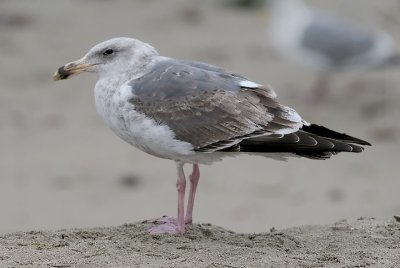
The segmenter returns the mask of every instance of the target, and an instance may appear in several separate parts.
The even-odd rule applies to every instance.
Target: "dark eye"
[[[112,49],[106,49],[103,53],[104,56],[110,55],[114,53],[114,50]]]

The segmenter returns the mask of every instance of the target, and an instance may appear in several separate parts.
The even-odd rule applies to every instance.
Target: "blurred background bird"
[[[308,102],[317,103],[327,98],[329,94],[330,81],[333,76],[341,72],[353,71],[357,72],[400,63],[400,57],[396,54],[392,37],[382,30],[372,30],[361,27],[348,20],[326,10],[315,9],[308,6],[301,0],[265,0],[268,17],[268,40],[271,47],[288,60],[311,69],[317,73],[317,80],[314,86],[307,96]]]

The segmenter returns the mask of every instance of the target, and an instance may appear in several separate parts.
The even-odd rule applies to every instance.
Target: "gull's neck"
[[[114,98],[119,96],[121,86],[131,80],[135,79],[144,75],[159,58],[157,51],[149,45],[148,45],[135,52],[135,56],[129,59],[123,59],[110,70],[98,73],[99,77],[95,87],[95,100],[97,111],[106,121],[111,127],[113,124],[111,115],[115,115],[116,107],[115,108]]]

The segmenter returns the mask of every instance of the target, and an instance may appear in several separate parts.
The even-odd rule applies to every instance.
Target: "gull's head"
[[[138,40],[124,37],[110,39],[98,44],[91,48],[85,56],[78,60],[66,64],[58,69],[53,76],[54,80],[59,80],[66,79],[75,74],[83,73],[84,71],[97,73],[100,75],[106,75],[130,73],[134,72],[135,68],[139,68],[151,61],[154,57],[158,55],[157,51],[151,46]]]

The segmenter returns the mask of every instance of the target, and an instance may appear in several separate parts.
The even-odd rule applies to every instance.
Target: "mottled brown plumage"
[[[203,151],[206,146],[224,141],[240,140],[245,137],[257,136],[261,134],[271,134],[279,132],[292,132],[302,127],[302,119],[291,109],[279,104],[276,99],[276,95],[272,88],[259,85],[250,88],[241,86],[241,82],[248,80],[244,78],[212,66],[196,63],[168,60],[158,65],[145,75],[129,83],[135,96],[129,100],[134,106],[136,111],[140,112],[162,124],[166,124],[175,134],[177,139],[183,141],[191,143],[195,150]],[[152,82],[158,82],[156,88]]]

